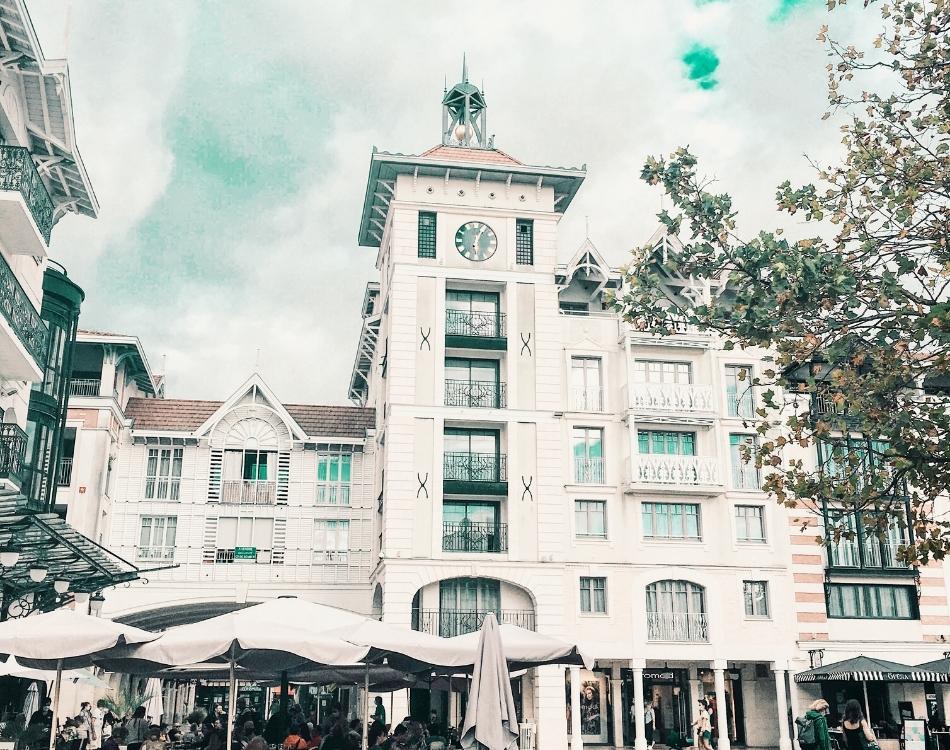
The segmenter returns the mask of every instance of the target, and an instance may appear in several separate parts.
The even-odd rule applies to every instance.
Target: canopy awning
[[[796,674],[794,678],[796,683],[808,683],[832,681],[921,683],[925,682],[950,683],[950,674],[934,670],[911,666],[886,660],[859,655],[855,657]]]
[[[930,672],[937,672],[950,675],[950,657],[945,656],[943,658],[920,664],[914,667],[914,669]]]

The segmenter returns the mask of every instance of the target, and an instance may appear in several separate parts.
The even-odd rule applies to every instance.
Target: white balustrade
[[[663,613],[647,612],[648,640],[655,641],[708,642],[709,638],[708,627],[708,618],[706,613]]]
[[[631,392],[633,408],[676,412],[680,413],[709,412],[714,410],[713,394],[712,387],[708,385],[665,383],[633,383],[631,387]]]
[[[721,485],[719,461],[714,457],[683,455],[654,454],[642,454],[634,456],[633,467],[633,483],[692,485]]]

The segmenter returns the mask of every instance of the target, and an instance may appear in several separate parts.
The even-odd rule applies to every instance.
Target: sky
[[[526,164],[588,166],[587,180],[559,226],[559,258],[566,262],[588,235],[609,262],[619,266],[656,229],[662,194],[638,179],[644,159],[688,144],[719,191],[732,193],[743,230],[795,226],[775,211],[775,187],[786,179],[799,184],[814,179],[807,157],[825,163],[841,154],[837,124],[820,120],[825,108],[825,49],[814,37],[825,22],[840,37],[866,44],[876,32],[877,11],[852,7],[829,14],[823,0],[627,0],[463,3],[287,0],[26,0],[46,56],[69,60],[78,145],[102,208],[98,220],[68,215],[54,229],[50,253],[87,292],[80,327],[138,335],[155,371],[167,373],[167,397],[225,399],[256,367],[283,402],[344,403],[360,328],[360,306],[366,282],[376,279],[375,250],[356,245],[371,148],[416,154],[440,142],[442,88],[458,81],[465,52],[472,82],[483,86],[495,145]]]

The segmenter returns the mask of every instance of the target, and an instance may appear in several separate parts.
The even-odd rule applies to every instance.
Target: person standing
[[[128,721],[126,725],[126,741],[128,750],[139,750],[148,737],[148,731],[149,727],[146,715],[146,710],[144,706],[139,706],[133,713],[132,717]]]
[[[869,746],[877,743],[876,737],[867,720],[864,716],[860,704],[857,700],[851,699],[845,704],[842,725],[845,742],[846,750],[866,750]]]
[[[105,711],[105,702],[100,699],[97,703],[95,707],[90,706],[90,722],[91,730],[89,742],[87,746],[90,750],[100,750],[103,739]]]
[[[647,700],[644,704],[644,731],[648,749],[652,750],[655,742],[655,712],[652,701]]]
[[[376,696],[374,701],[375,705],[374,711],[372,718],[384,726],[386,725],[386,711],[383,704],[383,700],[381,696]]]
[[[696,746],[704,750],[712,750],[711,739],[712,737],[710,716],[708,702],[704,699],[698,699],[698,711],[696,720],[692,723],[696,736]]]
[[[81,703],[80,712],[76,718],[76,728],[77,738],[80,740],[78,750],[86,750],[92,737],[92,726],[91,703],[85,701]]]
[[[804,717],[800,717],[795,721],[798,732],[799,744],[802,750],[831,750],[831,743],[828,731],[827,715],[829,710],[829,704],[824,699],[818,699],[811,704]]]

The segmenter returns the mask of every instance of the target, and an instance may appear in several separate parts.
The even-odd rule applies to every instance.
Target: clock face
[[[493,256],[497,248],[497,239],[495,234],[489,226],[481,222],[473,221],[462,225],[458,230],[455,237],[455,242],[457,249],[462,256],[473,261],[483,261]]]

